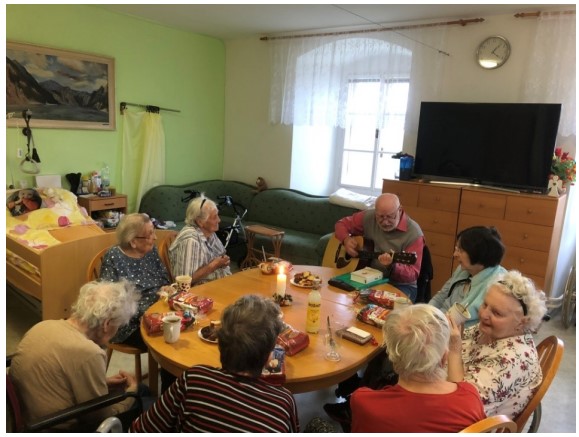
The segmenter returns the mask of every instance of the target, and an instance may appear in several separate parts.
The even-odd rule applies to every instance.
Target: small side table
[[[103,197],[95,195],[82,195],[78,196],[78,204],[86,209],[88,214],[94,219],[96,217],[95,213],[99,211],[108,210],[113,210],[118,211],[123,214],[126,214],[127,210],[127,195],[121,194],[117,194],[113,196]],[[105,231],[114,231],[116,228],[106,228]]]
[[[274,254],[266,253],[279,259],[280,255],[282,242],[285,232],[280,230],[274,229],[259,225],[247,225],[245,229],[247,236],[247,255],[244,261],[242,262],[240,267],[243,269],[255,266],[262,262],[262,257],[263,253],[261,249],[254,247],[255,235],[261,235],[270,238],[273,246]]]

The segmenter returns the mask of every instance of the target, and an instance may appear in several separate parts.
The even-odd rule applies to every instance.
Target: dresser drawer
[[[421,208],[426,208],[454,212],[458,212],[459,210],[461,190],[456,188],[450,188],[431,186],[421,186],[419,195],[418,204]]]
[[[112,197],[108,198],[96,199],[91,199],[90,205],[91,211],[97,211],[110,209],[123,208],[127,207],[126,197]]]
[[[437,255],[449,258],[453,256],[455,241],[455,236],[453,235],[439,233],[428,231],[424,231],[426,243],[430,251],[433,255]]]
[[[544,277],[548,260],[548,252],[535,251],[533,250],[514,247],[509,247],[501,264],[508,270],[514,269],[519,271],[525,275],[531,275],[539,277]]]
[[[553,229],[545,226],[534,225],[525,223],[511,222],[504,220],[499,220],[486,217],[480,217],[469,215],[461,215],[459,219],[459,224],[458,226],[459,232],[467,228],[474,226],[494,226],[499,232],[504,245],[507,247],[513,246],[522,248],[548,252],[550,248],[552,232]]]
[[[513,221],[548,226],[553,226],[557,212],[558,202],[547,199],[532,199],[525,197],[520,197],[508,196],[506,210],[505,219]]]
[[[458,213],[431,209],[417,208],[409,208],[408,211],[410,217],[417,222],[423,231],[424,232],[429,231],[455,236],[458,216]]]
[[[500,219],[504,219],[507,196],[499,194],[493,194],[489,193],[463,190],[460,208],[461,214],[468,214],[482,217],[486,217]]]
[[[389,180],[383,180],[383,186],[382,193],[390,193],[394,194],[398,196],[402,206],[404,209],[408,206],[418,206],[419,186],[412,183],[407,183]]]

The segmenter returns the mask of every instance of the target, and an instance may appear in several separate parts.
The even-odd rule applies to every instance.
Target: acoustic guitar
[[[374,252],[374,242],[361,236],[353,237],[357,240],[358,246],[358,257],[354,258],[349,255],[340,241],[334,236],[332,236],[326,248],[323,259],[322,266],[331,267],[338,269],[338,274],[342,274],[347,273],[370,266],[372,260],[376,259],[384,252]],[[417,254],[414,252],[397,252],[392,254],[394,263],[406,264],[411,265],[417,262]]]

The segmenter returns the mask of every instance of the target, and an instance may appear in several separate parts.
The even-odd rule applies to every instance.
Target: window
[[[399,167],[399,160],[392,159],[392,155],[401,151],[403,146],[404,128],[409,87],[409,79],[394,80],[387,82],[377,78],[353,80],[349,83],[346,110],[346,126],[343,132],[342,153],[338,155],[340,170],[338,186],[365,188],[370,191],[381,190],[383,178],[393,178],[397,175]]]

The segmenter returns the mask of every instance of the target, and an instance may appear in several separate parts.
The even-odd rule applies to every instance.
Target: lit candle
[[[285,297],[286,283],[287,277],[285,273],[284,275],[283,268],[280,267],[279,273],[277,276],[277,281],[276,294],[282,297]]]

